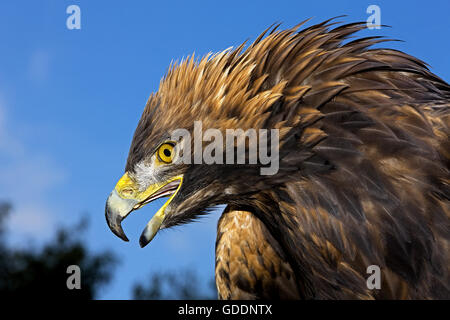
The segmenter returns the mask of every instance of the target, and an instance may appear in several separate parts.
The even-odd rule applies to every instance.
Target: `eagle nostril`
[[[126,197],[128,198],[133,196],[134,192],[135,191],[131,188],[126,188],[124,189],[120,192],[122,196]]]

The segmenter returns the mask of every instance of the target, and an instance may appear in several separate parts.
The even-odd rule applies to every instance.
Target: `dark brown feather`
[[[204,128],[276,128],[280,129],[280,170],[275,176],[261,176],[251,167],[191,166],[186,173],[186,181],[193,184],[189,194],[179,201],[179,215],[168,219],[166,227],[189,221],[206,208],[221,203],[229,204],[218,225],[216,276],[220,297],[225,299],[282,298],[355,299],[398,298],[421,299],[450,298],[450,172],[450,86],[427,69],[425,63],[402,52],[388,49],[370,49],[372,45],[386,40],[373,37],[343,43],[350,35],[365,28],[365,23],[354,23],[331,28],[333,22],[329,21],[302,30],[266,31],[247,49],[239,48],[196,61],[192,58],[171,66],[157,93],[151,96],[134,136],[126,169],[132,171],[135,164],[153,152],[155,143],[175,128],[191,128],[194,121],[201,120]],[[366,285],[368,265],[378,265],[382,272],[382,290],[369,290]]]

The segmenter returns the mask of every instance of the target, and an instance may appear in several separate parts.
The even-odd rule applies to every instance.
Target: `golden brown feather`
[[[136,164],[154,151],[155,143],[165,133],[178,128],[192,129],[194,121],[201,120],[204,128],[257,128],[280,128],[280,170],[276,176],[264,177],[239,169],[221,174],[215,167],[189,170],[202,187],[189,194],[177,203],[180,214],[167,221],[165,227],[189,221],[206,208],[221,203],[229,204],[218,225],[216,276],[220,298],[317,298],[321,299],[428,298],[449,298],[450,172],[450,86],[428,70],[423,62],[400,51],[369,48],[385,40],[373,37],[344,42],[350,35],[365,28],[364,22],[331,27],[332,22],[328,21],[300,31],[295,28],[263,35],[246,49],[242,46],[196,60],[194,56],[171,66],[158,91],[150,97],[135,133],[127,164],[127,171],[132,172]],[[379,265],[382,271],[382,290],[369,290],[366,285],[368,265]],[[236,191],[231,195],[223,194],[226,187]]]

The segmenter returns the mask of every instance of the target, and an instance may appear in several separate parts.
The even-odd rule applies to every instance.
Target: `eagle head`
[[[248,53],[240,54],[243,47],[204,57],[198,61],[194,56],[170,66],[168,73],[161,81],[159,90],[150,96],[134,135],[130,149],[125,172],[109,196],[105,210],[108,224],[112,231],[123,240],[128,241],[120,223],[128,214],[161,197],[168,197],[167,201],[156,213],[144,229],[139,242],[142,247],[149,243],[160,229],[188,222],[207,212],[216,205],[233,203],[243,205],[250,201],[253,194],[283,181],[293,170],[278,167],[280,133],[284,138],[283,142],[286,150],[292,150],[287,136],[295,137],[295,129],[289,130],[272,121],[270,116],[286,85],[286,81],[271,86],[267,74],[256,70],[258,58]]]

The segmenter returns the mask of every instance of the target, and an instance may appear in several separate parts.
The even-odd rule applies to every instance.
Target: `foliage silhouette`
[[[87,227],[85,220],[76,226],[69,229],[61,228],[57,230],[52,240],[36,252],[32,249],[14,249],[5,245],[6,230],[5,223],[11,209],[10,204],[0,204],[0,298],[65,299],[92,299],[96,297],[100,287],[110,281],[117,260],[112,253],[107,251],[97,254],[91,254],[87,249],[84,243],[78,238]],[[81,289],[68,290],[66,282],[68,277],[67,268],[71,265],[79,265],[81,272]]]
[[[11,248],[5,244],[7,235],[6,222],[12,208],[8,203],[0,203],[0,299],[19,299],[26,298],[39,300],[44,299],[93,299],[97,297],[100,288],[112,280],[113,271],[117,263],[116,257],[109,251],[96,254],[90,253],[80,237],[87,227],[87,222],[82,220],[78,225],[68,228],[61,228],[56,231],[51,240],[38,250],[31,248],[19,249]],[[187,269],[151,273],[148,285],[135,284],[132,293],[134,299],[151,299],[155,300],[168,299],[218,299],[214,281],[209,284],[206,292],[202,292],[199,279],[195,271]],[[81,290],[69,290],[66,283],[69,275],[66,268],[71,265],[79,265],[81,272]]]
[[[207,300],[217,299],[217,291],[216,291],[214,279],[208,284],[207,292],[202,292],[197,274],[193,271],[189,269],[178,271],[169,271],[152,273],[146,287],[140,284],[135,284],[133,291],[133,298],[139,300],[156,300],[169,299],[196,300],[200,299]]]

